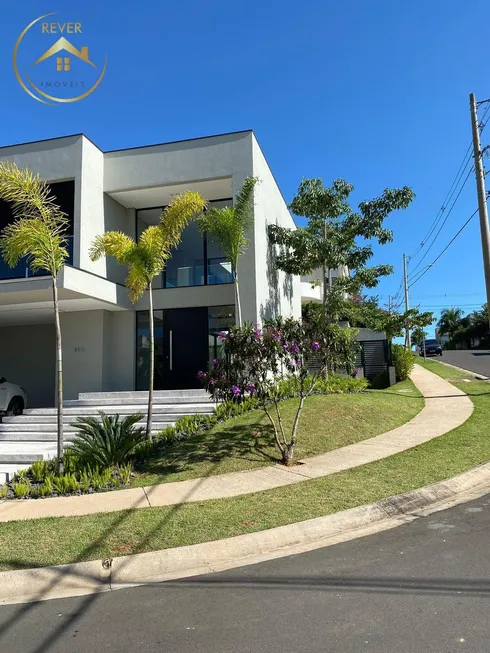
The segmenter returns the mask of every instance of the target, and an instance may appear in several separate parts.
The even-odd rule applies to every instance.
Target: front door
[[[154,310],[155,342],[154,390],[199,388],[201,384],[197,378],[197,371],[206,369],[208,364],[208,307],[160,310]],[[138,313],[138,330],[136,386],[138,390],[148,390],[149,350],[149,333],[148,312]]]
[[[197,388],[202,387],[196,374],[200,370],[206,370],[208,362],[208,350],[207,346],[208,336],[208,310],[206,306],[196,308],[172,309],[163,311],[163,363],[160,378],[161,389],[176,389]]]

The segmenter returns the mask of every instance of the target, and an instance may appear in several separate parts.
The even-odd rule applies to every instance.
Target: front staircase
[[[23,415],[14,417],[3,417],[0,426],[0,484],[10,478],[17,470],[29,467],[35,460],[56,456],[57,426],[57,412],[55,408],[26,409]],[[64,402],[64,441],[67,446],[76,433],[76,428],[72,425],[79,416],[98,416],[99,411],[111,414],[127,415],[139,412],[144,413],[144,417],[138,424],[142,426],[146,425],[147,392],[106,392],[102,393],[81,393],[78,400],[69,400]],[[154,396],[152,433],[157,433],[167,426],[175,424],[176,420],[185,415],[192,415],[200,413],[211,413],[215,405],[204,390],[193,390],[182,390],[155,391]]]

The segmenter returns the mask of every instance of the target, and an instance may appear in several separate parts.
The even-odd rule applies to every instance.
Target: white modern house
[[[148,356],[148,297],[132,306],[124,285],[126,271],[109,258],[92,263],[88,250],[95,236],[107,230],[118,230],[136,238],[147,225],[157,223],[162,210],[176,194],[189,189],[199,191],[213,206],[231,205],[245,178],[251,174],[261,179],[255,190],[255,222],[248,249],[239,262],[243,319],[256,322],[279,315],[301,316],[301,279],[277,271],[267,237],[267,225],[274,223],[294,228],[294,222],[252,130],[190,140],[105,152],[82,134],[0,148],[0,158],[32,169],[51,185],[52,191],[70,220],[70,259],[59,275],[59,289],[64,360],[64,387],[66,400],[75,399],[82,393],[147,390]],[[217,334],[235,322],[234,289],[230,266],[217,245],[200,234],[195,223],[189,224],[162,277],[155,279],[156,372],[154,385],[157,390],[198,387],[196,372],[216,356]],[[33,276],[24,262],[12,271],[0,260],[0,375],[25,387],[31,407],[48,407],[54,404],[55,368],[53,310],[49,276]],[[0,203],[0,230],[13,219],[9,204]]]

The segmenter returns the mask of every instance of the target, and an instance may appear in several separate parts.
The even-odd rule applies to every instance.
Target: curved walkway
[[[163,506],[243,495],[297,483],[339,472],[381,459],[411,448],[451,431],[466,421],[472,413],[473,404],[466,394],[443,379],[416,364],[411,379],[425,398],[425,406],[414,418],[402,426],[367,440],[307,459],[301,464],[291,468],[275,466],[177,482],[172,482],[146,487],[71,497],[50,498],[41,500],[9,500],[0,504],[0,522],[63,516],[76,516],[129,509]]]

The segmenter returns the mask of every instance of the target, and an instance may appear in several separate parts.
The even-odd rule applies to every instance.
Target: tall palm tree
[[[154,375],[154,326],[152,280],[163,271],[167,260],[171,254],[171,249],[179,244],[183,230],[193,216],[199,213],[204,209],[206,202],[198,192],[188,191],[176,197],[163,211],[158,225],[148,227],[141,235],[137,244],[128,234],[115,231],[107,232],[96,237],[90,249],[90,256],[93,261],[98,260],[103,254],[114,257],[119,264],[127,266],[128,274],[125,282],[132,303],[136,303],[147,290],[149,293],[149,320],[150,332],[149,389],[146,434],[151,439]]]
[[[461,321],[465,312],[458,308],[446,308],[441,311],[441,315],[437,325],[439,328],[440,335],[448,335],[451,339],[461,326]]]
[[[211,208],[198,218],[198,224],[201,231],[207,234],[218,243],[231,264],[235,285],[237,320],[238,326],[242,325],[238,270],[238,259],[248,246],[247,233],[253,226],[253,194],[255,185],[259,180],[255,177],[248,177],[244,181],[240,191],[235,199],[233,207],[226,207],[221,209]]]
[[[0,162],[0,198],[12,203],[15,221],[6,226],[0,238],[0,249],[2,256],[10,267],[15,267],[21,258],[27,257],[27,264],[33,273],[43,270],[51,274],[56,338],[57,404],[57,447],[58,469],[62,473],[63,449],[63,387],[62,364],[62,341],[59,315],[57,275],[68,257],[67,238],[68,219],[56,203],[48,185],[28,168],[19,169],[13,162]]]

